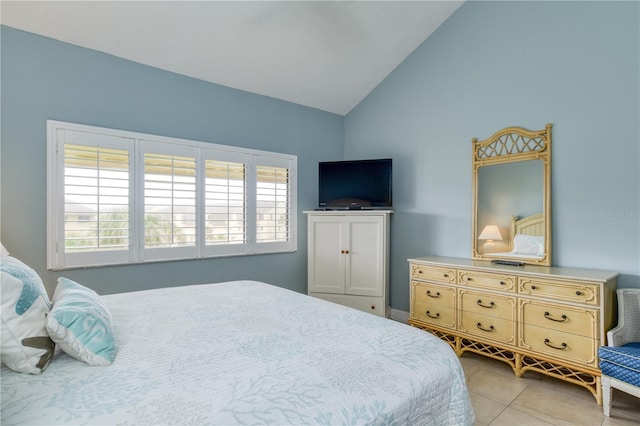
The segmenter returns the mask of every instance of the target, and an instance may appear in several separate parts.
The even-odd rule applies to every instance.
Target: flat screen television
[[[319,162],[319,208],[324,209],[364,209],[387,208],[392,207],[392,159],[373,159],[369,160]]]

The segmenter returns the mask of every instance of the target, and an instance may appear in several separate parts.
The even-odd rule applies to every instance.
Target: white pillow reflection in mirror
[[[6,256],[10,254],[6,248],[0,242],[0,254]]]
[[[535,236],[531,235],[517,234],[514,238],[513,243],[514,247],[511,253],[514,254],[524,254],[529,255],[544,256],[544,236]]]

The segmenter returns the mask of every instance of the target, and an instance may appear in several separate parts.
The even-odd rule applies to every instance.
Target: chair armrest
[[[624,338],[625,337],[624,332],[624,328],[620,325],[619,325],[612,329],[607,332],[607,345],[613,347],[618,347],[623,345],[627,343]]]

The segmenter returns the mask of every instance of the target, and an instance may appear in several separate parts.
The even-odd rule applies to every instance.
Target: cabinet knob
[[[445,277],[443,278],[449,278],[449,274],[444,273],[446,274],[442,275]]]
[[[531,288],[532,290],[536,290],[538,288],[534,285],[532,285]]]
[[[371,305],[371,309],[374,310],[375,310],[376,306],[375,308],[375,305]]]
[[[580,291],[576,291],[576,295],[578,296],[582,296],[584,294]]]

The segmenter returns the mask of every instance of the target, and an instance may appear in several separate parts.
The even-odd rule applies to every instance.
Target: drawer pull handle
[[[500,281],[499,284],[504,286],[505,284],[506,286],[506,282],[504,281]]]
[[[556,346],[551,344],[549,339],[547,337],[544,341],[545,345],[554,349],[560,350],[564,350],[567,348],[567,344],[563,342],[561,345],[561,347]]]
[[[531,288],[532,290],[536,290],[538,288],[534,285],[532,285]]]
[[[578,296],[582,296],[584,294],[580,291],[576,291],[576,295]]]
[[[564,322],[568,320],[568,318],[564,313],[561,317],[561,319],[558,319],[552,318],[549,312],[545,312],[544,315],[544,317],[550,320],[558,322]]]
[[[487,305],[483,303],[481,299],[478,299],[476,304],[484,308],[493,308],[495,307],[495,303],[492,301]]]
[[[445,277],[443,278],[449,278],[449,274],[444,273],[446,274],[442,275]]]
[[[418,270],[418,271],[419,274],[423,274],[423,271],[422,270]]]
[[[437,313],[434,315],[429,312],[431,311],[426,311],[426,315],[431,318],[436,319],[437,319],[441,316],[439,315],[441,314]]]
[[[439,298],[440,296],[440,292],[436,292],[436,294],[434,295],[429,291],[431,290],[427,290],[426,295],[433,298]]]
[[[483,331],[488,332],[493,332],[494,330],[494,326],[492,325],[488,327],[490,328],[484,328],[480,322],[477,323],[477,328]]]
[[[468,281],[472,281],[472,278],[471,277],[467,277],[466,280]]]

